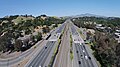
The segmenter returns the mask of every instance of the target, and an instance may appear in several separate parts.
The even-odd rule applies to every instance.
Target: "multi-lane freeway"
[[[74,49],[73,47],[74,51],[74,57],[77,57],[75,58],[74,59],[74,65],[73,63],[74,67],[98,67],[97,63],[96,63],[92,54],[88,55],[90,54],[88,52],[90,51],[86,50],[86,47],[89,47],[85,45],[84,41],[81,37],[77,30],[77,29],[73,23],[71,23],[71,29],[73,41],[73,45]],[[70,20],[70,22],[71,22],[71,21]]]
[[[27,63],[25,67],[48,67],[48,65],[49,63],[55,48],[57,41],[58,40],[60,36],[62,31],[64,30],[64,31],[61,41],[60,47],[56,57],[55,56],[55,61],[53,61],[53,66],[51,67],[98,67],[98,66],[92,54],[92,53],[89,52],[88,46],[85,45],[84,41],[81,37],[77,30],[77,28],[70,20],[66,20],[66,22],[64,23],[54,31],[55,33],[51,35],[51,36],[47,43],[39,52],[30,62]],[[73,55],[73,60],[70,60],[70,53],[69,55],[70,49],[70,32],[72,33],[73,47],[72,45],[73,49],[73,51],[74,57]]]
[[[51,58],[52,58],[52,54],[54,53],[54,48],[55,50],[56,45],[61,34],[63,29],[64,29],[65,25],[65,23],[64,23],[59,27],[57,28],[51,36],[47,43],[47,44],[44,45],[44,46],[35,57],[34,57],[24,66],[27,67],[44,67],[48,66]]]
[[[40,49],[36,51],[35,55],[32,56],[34,57],[31,57],[29,61],[28,61],[24,67],[48,67],[49,64],[54,53],[54,49],[55,51],[57,44],[58,46],[58,40],[61,34],[62,34],[61,42],[60,47],[58,50],[58,52],[56,56],[55,55],[55,60],[51,62],[54,64],[50,67],[98,67],[97,63],[96,63],[95,59],[92,54],[92,52],[90,52],[90,50],[89,46],[87,46],[84,42],[84,41],[81,37],[78,31],[76,30],[78,29],[77,26],[74,25],[70,20],[66,20],[64,23],[55,30],[52,32],[50,37],[47,41],[47,43],[43,44],[43,45]],[[74,51],[73,52],[73,60],[71,60],[70,55],[70,50]],[[70,33],[72,36],[72,48],[71,50],[70,41]],[[0,64],[0,65],[5,66],[7,65],[7,63],[4,63]],[[12,61],[9,61],[9,64],[12,64]],[[61,32],[64,31],[64,33]],[[16,62],[15,60],[14,63]]]
[[[25,67],[35,67],[42,66],[43,67],[44,63],[45,63],[46,59],[48,56],[50,52],[55,44],[55,41],[48,41],[46,45],[44,45],[46,46],[42,48],[42,49],[38,54],[32,61],[33,62],[31,62]]]
[[[24,52],[20,54],[20,56],[10,58],[6,59],[2,59],[2,61],[0,58],[0,67],[11,67],[15,64],[17,64],[21,61],[25,59],[23,58],[25,58],[32,55],[33,53],[34,55],[34,51],[38,50],[36,49],[34,49],[33,47]],[[44,40],[38,42],[38,44],[37,42],[35,46],[38,47],[42,47],[42,44],[46,42],[44,42],[42,41]],[[40,44],[40,45],[39,46],[39,44]]]

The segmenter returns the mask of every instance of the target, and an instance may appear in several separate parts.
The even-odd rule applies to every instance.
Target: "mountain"
[[[69,16],[70,17],[74,18],[79,17],[101,17],[105,18],[105,16],[96,15],[94,14],[86,13],[84,14],[77,15]]]

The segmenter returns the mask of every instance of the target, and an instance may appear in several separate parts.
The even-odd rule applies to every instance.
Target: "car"
[[[78,61],[79,64],[81,64],[81,61]]]
[[[47,46],[45,46],[45,49],[47,49]]]
[[[81,55],[81,59],[85,58],[83,57],[85,56]]]
[[[75,52],[78,53],[78,51]]]
[[[85,45],[82,46],[85,48]]]
[[[53,41],[52,42],[53,44]]]
[[[88,56],[85,56],[85,59],[88,59]]]
[[[85,50],[82,51],[85,52]]]
[[[90,55],[88,58],[91,60],[91,59]]]

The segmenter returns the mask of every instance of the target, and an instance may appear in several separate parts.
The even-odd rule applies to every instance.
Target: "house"
[[[99,29],[104,30],[106,27],[101,24],[96,24],[96,28]]]
[[[115,38],[118,42],[119,44],[120,42],[120,33],[116,32],[118,33],[115,33]]]
[[[116,32],[120,33],[120,30],[116,30]]]

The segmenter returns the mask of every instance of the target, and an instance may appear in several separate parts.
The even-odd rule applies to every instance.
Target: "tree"
[[[50,30],[48,26],[42,28],[43,33],[48,33]]]
[[[56,24],[52,27],[58,27],[58,24]]]
[[[23,45],[21,40],[16,40],[16,41],[14,45],[16,51],[20,51],[22,47],[22,45]]]
[[[41,40],[42,38],[42,33],[37,32],[39,33],[33,37],[36,39],[37,39],[37,41]]]

